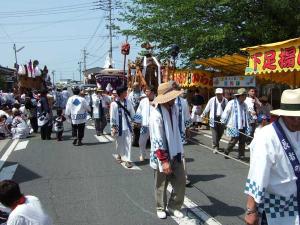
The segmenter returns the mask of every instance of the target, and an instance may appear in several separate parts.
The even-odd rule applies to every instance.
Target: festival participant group
[[[238,142],[238,160],[245,160],[245,150],[250,147],[250,167],[245,189],[247,196],[245,220],[247,224],[269,224],[273,225],[290,224],[299,224],[300,197],[297,195],[300,166],[298,158],[300,157],[300,89],[284,91],[281,98],[281,108],[274,111],[265,96],[257,97],[255,87],[247,89],[241,87],[230,99],[224,98],[223,88],[216,88],[215,96],[205,101],[203,96],[197,92],[188,100],[187,91],[182,89],[175,81],[159,84],[157,89],[150,85],[142,90],[138,83],[134,83],[132,90],[124,86],[117,87],[115,91],[111,88],[101,88],[82,90],[78,87],[72,88],[72,97],[66,88],[53,90],[29,91],[20,95],[12,93],[1,93],[0,130],[0,135],[2,139],[9,137],[16,139],[26,138],[33,133],[37,133],[39,127],[41,139],[46,141],[51,140],[53,131],[58,142],[64,139],[64,121],[70,121],[72,128],[73,146],[83,146],[86,122],[94,125],[97,136],[111,134],[115,141],[116,161],[129,169],[133,167],[131,150],[136,141],[139,147],[139,161],[145,161],[149,156],[149,163],[154,172],[154,182],[156,213],[158,218],[163,219],[170,215],[180,218],[185,216],[181,209],[184,199],[186,186],[190,185],[186,166],[184,146],[188,144],[191,131],[196,131],[203,126],[207,117],[212,136],[212,149],[215,154],[223,154],[225,159],[232,158],[231,153]],[[219,144],[224,134],[230,138],[228,145],[223,150]],[[166,191],[169,182],[173,188],[168,201]],[[2,198],[1,189],[4,185],[0,181],[0,203]],[[147,147],[150,140],[150,150],[148,154]],[[109,122],[110,130],[106,128]]]

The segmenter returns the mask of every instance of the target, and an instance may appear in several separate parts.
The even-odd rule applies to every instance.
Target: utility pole
[[[78,62],[79,68],[79,72],[80,78],[79,76],[79,81],[81,81],[82,65],[82,62],[80,62],[82,61]]]
[[[93,3],[97,4],[94,6],[98,7],[93,9],[97,10],[98,9],[108,12],[108,19],[107,17],[108,23],[107,27],[109,31],[109,44],[110,42],[109,51],[109,67],[112,67],[113,65],[113,48],[112,44],[113,32],[113,22],[112,10],[115,9],[121,9],[122,7],[121,1],[119,0],[99,0]]]
[[[54,86],[55,71],[56,70],[52,70],[52,82]]]
[[[83,60],[84,68],[83,68],[85,72],[86,70],[86,64],[87,52],[85,48],[83,51]]]
[[[14,42],[13,48],[15,56],[15,67],[16,69],[18,64],[17,59],[17,53],[26,47],[24,46],[22,46],[22,47],[18,49],[17,50],[16,45]]]
[[[109,63],[111,68],[112,66],[112,4],[111,0],[108,1],[109,18],[109,34],[110,42],[109,57]]]

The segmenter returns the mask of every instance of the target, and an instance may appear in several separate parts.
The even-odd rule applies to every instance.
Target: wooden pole
[[[126,63],[126,56],[127,56],[125,53],[124,58],[123,71],[123,87],[125,83],[125,77],[126,79],[125,75]]]

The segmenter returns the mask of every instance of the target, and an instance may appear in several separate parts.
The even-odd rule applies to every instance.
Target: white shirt
[[[227,99],[223,97],[222,101],[220,103],[216,96],[214,97],[212,97],[208,102],[201,116],[201,117],[205,117],[209,111],[209,125],[212,127],[214,127],[215,123],[215,114],[214,116],[215,110],[215,101],[216,103],[217,108],[216,111],[216,116],[221,116],[223,112],[222,104],[227,105],[228,101]]]
[[[116,102],[112,102],[110,108],[111,106],[110,113],[110,123],[112,128],[115,127],[118,131],[120,123],[119,122],[119,107],[117,103]],[[126,107],[130,114],[130,116],[126,115],[130,123],[133,118],[135,113],[134,110],[134,109],[130,101],[126,100]],[[125,117],[125,113],[123,109],[121,107],[122,117],[122,131],[129,130],[129,129],[126,118]],[[121,105],[125,106],[124,105],[124,102],[120,101]]]
[[[105,112],[104,113],[103,111],[104,115],[107,110],[109,106],[110,102],[111,102],[109,97],[104,95],[95,95],[91,96],[93,97],[93,117],[96,118],[94,119],[99,118],[99,104],[101,99],[101,101],[102,107]]]
[[[250,123],[255,123],[255,122],[257,119],[257,115],[253,115],[254,112],[257,113],[259,109],[260,105],[261,107],[261,102],[255,97],[256,98],[248,97],[247,97],[245,101],[245,102],[248,107],[248,109],[251,115],[252,115]],[[256,110],[255,112],[255,107],[257,107]]]
[[[70,97],[67,102],[65,114],[68,116],[72,116],[71,117],[72,124],[81,124],[86,122],[87,114],[88,111],[90,111],[90,108],[86,100],[83,98],[77,95],[73,95],[75,96]]]
[[[265,200],[274,201],[275,206],[285,215],[282,218],[278,212],[272,218],[272,215],[266,211],[267,220],[269,225],[299,225],[298,219],[299,221],[298,213],[294,207],[297,203],[295,196],[297,195],[296,180],[297,179],[289,160],[274,129],[272,123],[262,128],[258,135],[255,135],[250,147],[251,152],[250,159],[250,167],[246,186],[245,193],[253,197],[256,203],[263,204],[259,208],[260,211],[265,210],[271,205]],[[290,143],[293,147],[295,153],[298,159],[300,159],[300,132],[292,132],[287,129],[281,118],[280,123]],[[290,212],[294,213],[294,216],[289,216]],[[275,201],[275,199],[280,199],[280,201]]]
[[[25,196],[26,200],[24,204],[18,205],[10,214],[7,223],[7,225],[52,225],[53,223],[50,217],[45,213],[39,200],[39,199],[33,196]]]
[[[139,123],[143,126],[148,127],[149,125],[150,107],[150,102],[148,98],[146,97],[141,100],[138,108],[134,117],[134,121],[137,123]]]

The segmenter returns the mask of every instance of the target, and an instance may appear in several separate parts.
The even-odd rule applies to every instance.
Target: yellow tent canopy
[[[221,71],[226,74],[233,75],[240,75],[244,74],[245,68],[247,64],[247,57],[239,54],[235,54],[231,55],[227,55],[220,57],[216,57],[205,59],[199,59],[194,62],[208,68],[212,68],[217,69]]]
[[[300,85],[300,38],[297,38],[288,40],[269,44],[266,44],[240,49],[249,53],[247,65],[245,71],[245,75],[255,75],[259,78],[269,80],[273,82],[287,84],[295,87]]]

